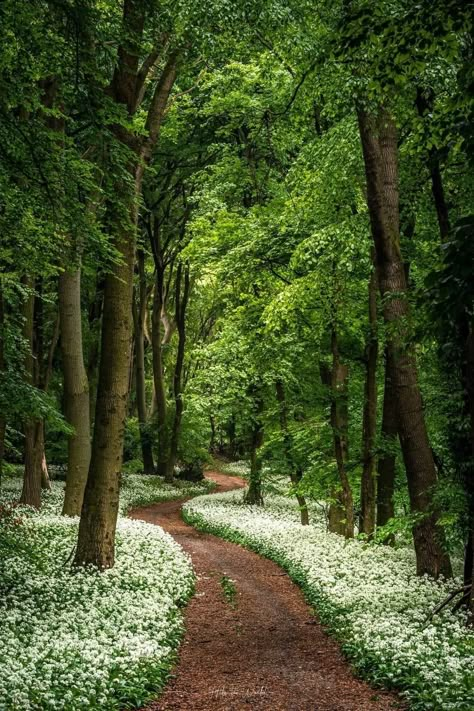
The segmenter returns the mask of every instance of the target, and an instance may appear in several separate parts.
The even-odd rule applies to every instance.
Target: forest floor
[[[302,592],[276,564],[239,546],[197,531],[181,519],[182,500],[160,503],[135,509],[130,516],[163,526],[191,557],[197,577],[196,593],[188,605],[185,615],[186,632],[171,680],[160,699],[148,705],[144,711],[239,711],[245,709],[260,711],[382,711],[401,708],[401,704],[395,695],[375,690],[365,683],[355,678],[336,641],[329,637],[304,600]],[[246,483],[240,478],[210,471],[207,476],[218,484],[216,491],[221,492],[243,487]]]

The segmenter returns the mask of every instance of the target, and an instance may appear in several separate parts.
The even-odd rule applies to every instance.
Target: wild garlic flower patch
[[[220,469],[223,473],[235,476],[239,476],[245,478],[249,476],[250,471],[250,467],[248,462],[244,460],[239,460],[234,462],[228,462],[222,465]]]
[[[466,629],[464,614],[453,615],[448,612],[435,617],[432,622],[425,622],[430,611],[453,587],[453,581],[436,582],[426,577],[416,577],[413,552],[407,548],[395,549],[352,541],[326,532],[324,521],[317,516],[317,509],[312,507],[312,525],[300,526],[297,505],[283,496],[266,496],[264,509],[242,505],[242,492],[230,492],[209,497],[201,497],[184,504],[185,518],[198,527],[247,546],[281,564],[302,587],[324,623],[329,625],[360,672],[376,683],[401,689],[410,702],[410,709],[435,709],[439,711],[472,711],[474,707],[474,634]]]
[[[165,483],[161,477],[150,475],[122,474],[120,501],[121,511],[125,513],[132,508],[146,505],[152,503],[200,495],[208,493],[216,487],[215,483],[207,479],[195,483],[177,479],[171,484]]]
[[[180,609],[193,590],[194,579],[190,561],[177,543],[159,527],[121,517],[118,523],[115,568],[102,573],[80,570],[71,573],[70,563],[77,534],[78,520],[60,516],[63,484],[55,481],[51,492],[46,492],[42,509],[39,513],[25,507],[15,507],[14,524],[11,516],[0,519],[1,558],[0,571],[0,709],[7,711],[104,709],[109,710],[138,705],[163,685],[183,629]],[[148,503],[160,497],[161,492],[142,491],[141,484],[131,481],[125,501],[120,502],[123,510],[139,503]],[[4,502],[18,495],[17,485],[9,483],[1,496]],[[172,498],[170,489],[165,489],[164,498]]]

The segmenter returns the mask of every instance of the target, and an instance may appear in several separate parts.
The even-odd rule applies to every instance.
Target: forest
[[[474,82],[473,3],[459,0],[3,0],[0,4],[0,710],[346,711],[474,711]]]

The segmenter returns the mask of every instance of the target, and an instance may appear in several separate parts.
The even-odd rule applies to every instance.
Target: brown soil
[[[185,616],[186,632],[174,673],[163,695],[143,711],[320,711],[382,711],[401,707],[394,695],[378,691],[354,677],[336,642],[328,636],[304,600],[300,590],[276,564],[236,545],[197,531],[183,522],[180,511],[183,501],[171,501],[135,510],[132,516],[159,525],[171,534],[190,555],[197,575],[197,591],[187,607]],[[218,492],[244,486],[242,479],[212,472],[207,475],[218,483]],[[234,581],[237,593],[234,606],[225,598],[221,581],[224,575]]]

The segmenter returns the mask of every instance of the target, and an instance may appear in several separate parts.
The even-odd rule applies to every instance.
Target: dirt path
[[[328,637],[307,606],[300,591],[276,564],[238,546],[209,535],[200,533],[182,521],[180,510],[183,502],[171,501],[135,510],[132,517],[160,525],[171,534],[191,556],[198,577],[196,593],[187,608],[185,617],[186,631],[173,677],[161,698],[147,707],[146,711],[321,711],[383,711],[400,707],[394,696],[376,691],[353,677],[334,640]],[[238,478],[212,472],[207,475],[218,483],[218,491],[225,491],[243,486],[244,482]],[[222,583],[223,575],[234,581],[237,594],[234,606],[225,598]]]

